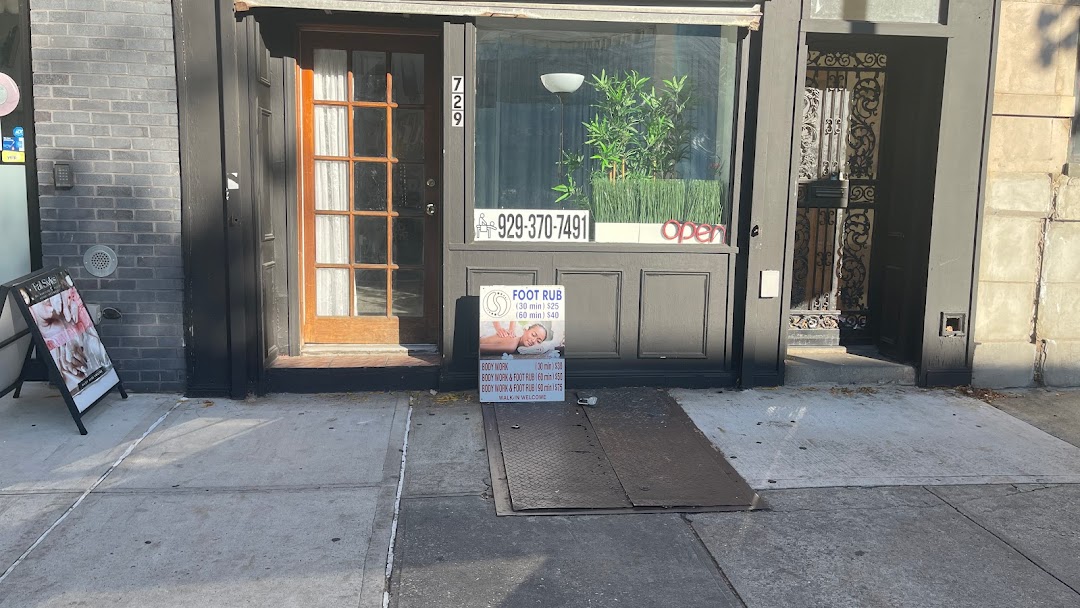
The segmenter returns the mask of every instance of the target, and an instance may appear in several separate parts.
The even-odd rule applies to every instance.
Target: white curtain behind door
[[[347,54],[344,50],[316,49],[314,53],[314,96],[316,101],[347,101]],[[315,160],[315,211],[348,211],[348,161]],[[314,113],[315,155],[320,156],[348,157],[348,117],[346,108],[338,106],[315,106]],[[348,216],[316,213],[315,222],[316,264],[347,264],[349,248]],[[320,316],[349,316],[350,270],[343,268],[317,268],[316,273],[316,314]]]

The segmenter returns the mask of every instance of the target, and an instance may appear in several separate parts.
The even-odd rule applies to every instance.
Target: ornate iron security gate
[[[878,53],[809,50],[801,142],[789,337],[790,345],[837,345],[842,338],[860,341],[872,339],[872,323],[869,304],[870,270],[874,209],[878,199],[878,167],[882,104],[885,83],[886,55]]]

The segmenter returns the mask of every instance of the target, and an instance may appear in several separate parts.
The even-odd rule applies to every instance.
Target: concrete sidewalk
[[[421,398],[414,412],[393,584],[393,600],[398,607],[638,606],[748,606],[765,608],[819,606],[1080,606],[1080,485],[996,483],[1048,479],[1071,481],[1080,470],[1080,449],[979,401],[947,391],[805,388],[762,391],[673,391],[707,436],[732,458],[731,463],[762,492],[769,510],[750,513],[512,517],[496,518],[488,489],[480,410],[468,394]],[[1080,421],[1080,403],[1065,415]]]
[[[409,395],[374,394],[307,397],[277,396],[244,402],[221,400],[180,401],[179,397],[134,395],[127,401],[109,398],[84,419],[90,435],[80,437],[63,405],[46,387],[34,386],[21,400],[0,399],[0,453],[7,466],[0,474],[0,565],[9,570],[0,584],[0,607],[70,606],[382,606],[389,540]],[[67,511],[66,517],[28,554],[23,553]],[[119,456],[138,440],[136,448],[114,467]],[[142,435],[164,414],[166,418],[140,442]],[[83,495],[106,472],[107,477],[88,494]]]
[[[279,395],[242,402],[139,395],[102,404],[85,420],[91,435],[80,437],[61,402],[44,386],[34,386],[22,400],[0,399],[0,525],[0,606],[382,606],[407,418],[412,415],[388,600],[396,607],[668,606],[1080,606],[1080,454],[1080,394],[1027,391],[998,397],[993,406],[950,392],[902,388],[673,391],[690,416],[764,496],[769,510],[751,513],[495,517],[480,410],[473,394]]]

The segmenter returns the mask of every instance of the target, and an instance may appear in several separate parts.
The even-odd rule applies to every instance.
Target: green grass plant
[[[599,174],[593,177],[591,198],[593,218],[595,222],[612,223],[622,223],[635,222],[638,215],[637,201],[629,187],[630,181],[626,180],[611,181],[606,175]]]
[[[685,221],[715,225],[723,222],[723,183],[711,180],[693,180],[634,178],[614,180],[603,174],[595,174],[591,182],[591,194],[589,198],[594,221],[605,223],[662,223],[670,220]]]
[[[686,196],[686,188],[684,180],[666,179],[645,179],[641,180],[633,180],[637,186],[635,190],[638,197],[640,210],[637,222],[642,223],[662,223],[672,219],[680,220],[681,212]]]
[[[685,210],[681,219],[699,224],[704,223],[714,225],[722,223],[723,219],[723,186],[721,182],[709,180],[691,180],[687,182]]]

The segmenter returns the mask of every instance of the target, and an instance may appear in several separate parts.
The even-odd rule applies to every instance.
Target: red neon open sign
[[[672,219],[661,225],[661,235],[664,239],[681,243],[686,242],[715,243],[718,235],[722,235],[719,242],[726,245],[726,227],[722,225],[713,225],[705,223],[697,224],[693,222],[682,222]]]

